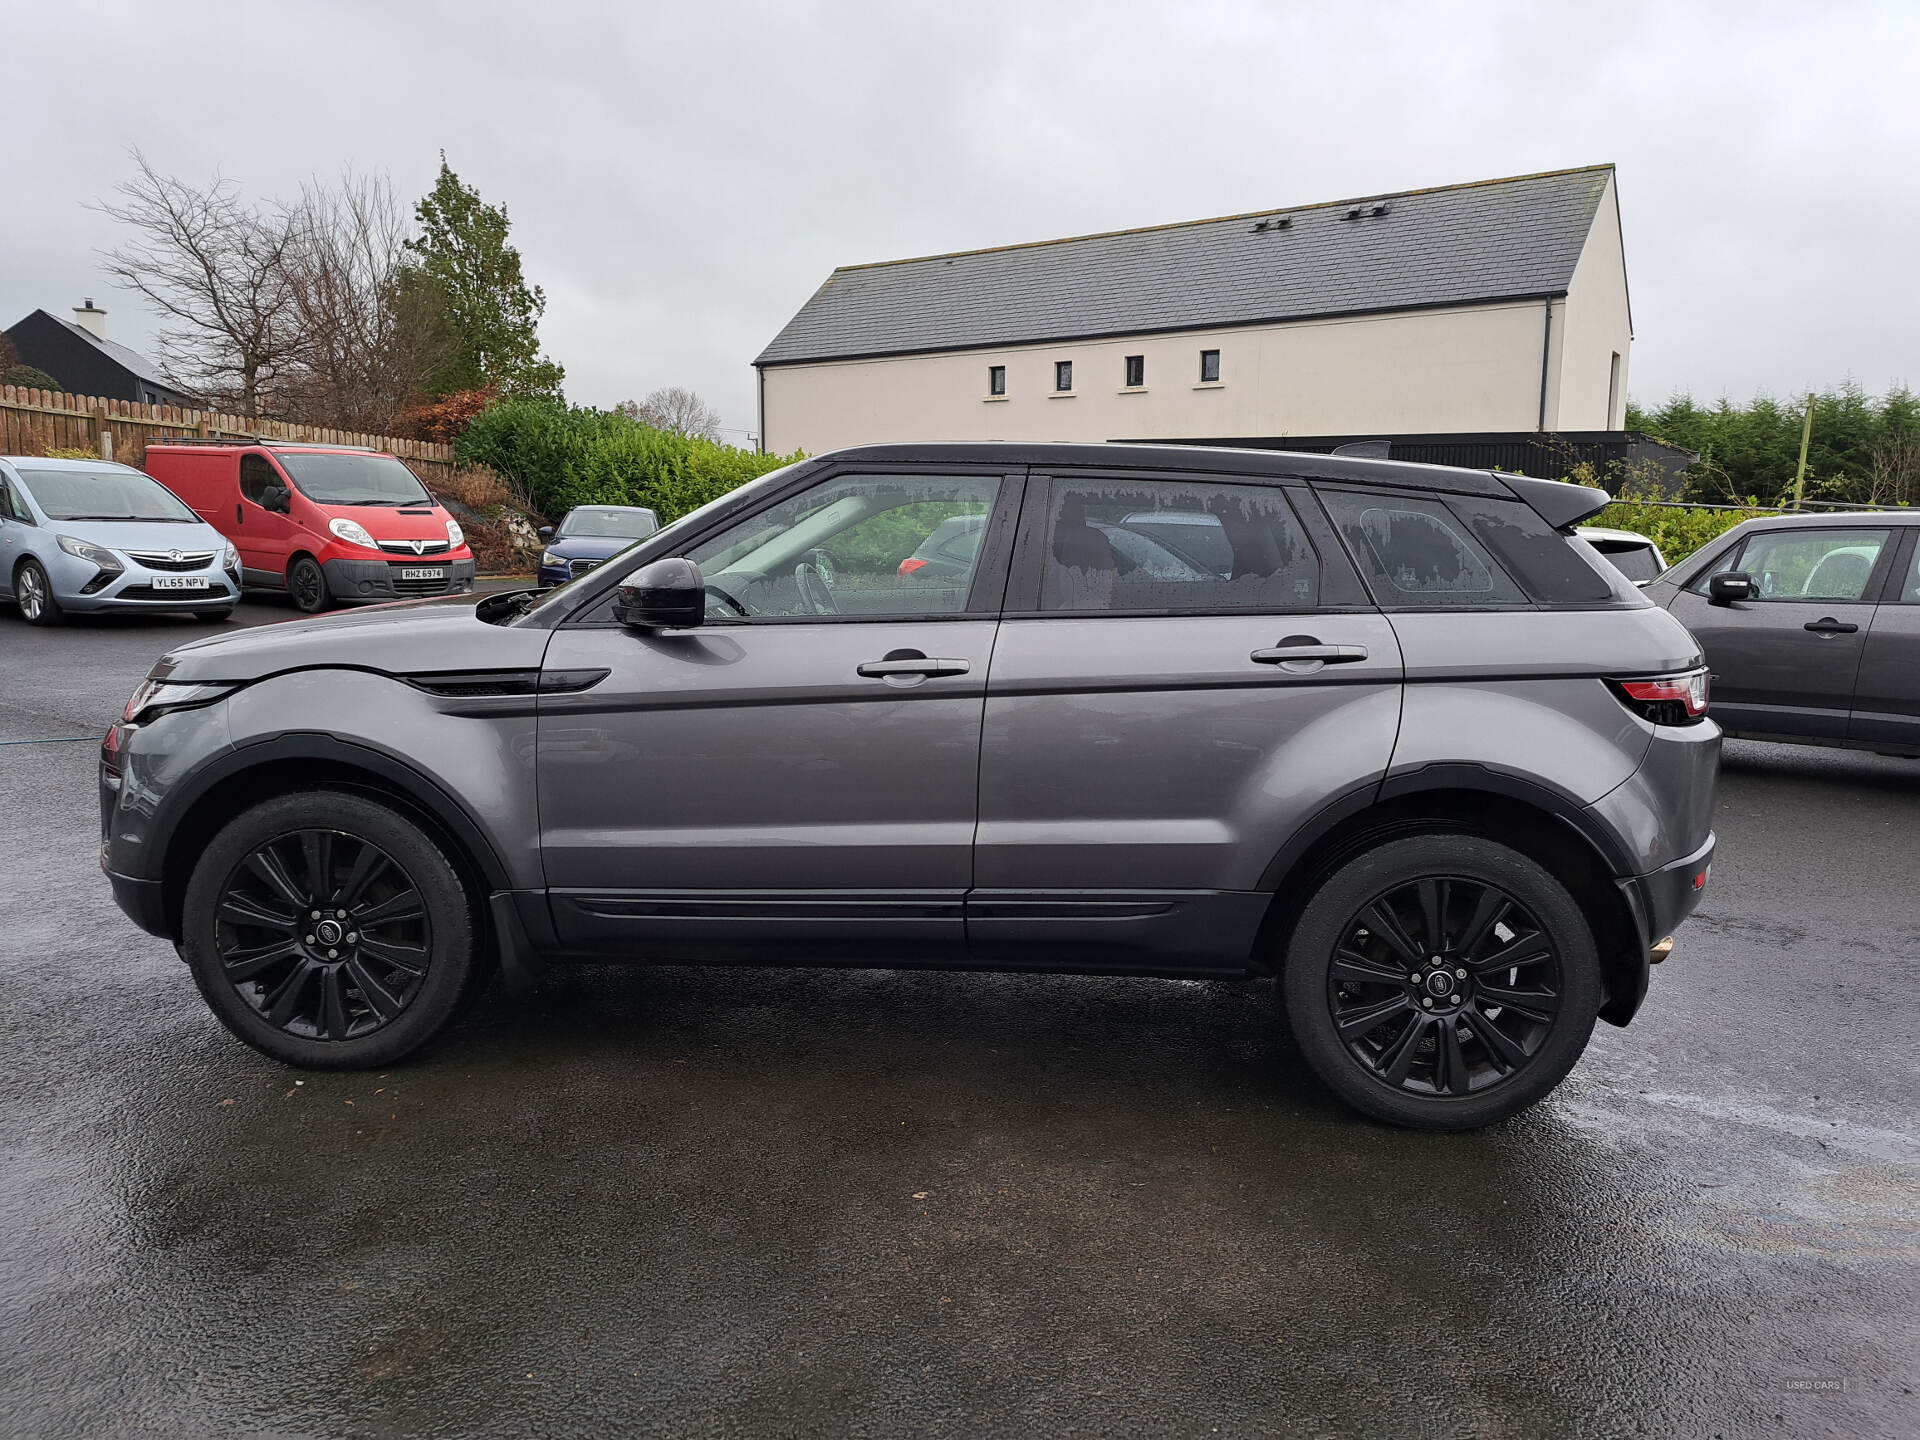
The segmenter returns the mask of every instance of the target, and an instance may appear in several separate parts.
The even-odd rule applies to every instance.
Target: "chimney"
[[[104,309],[96,308],[92,298],[86,298],[83,307],[76,307],[73,312],[75,324],[87,331],[97,339],[103,340],[107,339],[105,323],[106,313]]]

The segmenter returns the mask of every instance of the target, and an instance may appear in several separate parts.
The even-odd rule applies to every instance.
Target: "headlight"
[[[62,533],[56,537],[58,546],[69,554],[93,564],[104,570],[119,571],[125,569],[119,557],[109,549]]]
[[[567,559],[550,550],[543,552],[540,558],[540,565],[550,567],[563,567],[568,564]]]
[[[138,724],[173,711],[208,704],[230,693],[236,686],[222,683],[198,684],[157,681],[149,679],[141,684],[125,707],[121,723]]]
[[[241,569],[241,562],[239,553],[236,546],[229,543],[226,547],[223,563],[225,569],[238,574]]]
[[[461,527],[456,521],[449,519],[446,523],[447,534],[450,547],[458,547],[464,543],[464,533]]]
[[[371,549],[379,549],[378,545],[366,530],[358,523],[350,519],[342,517],[333,519],[329,523],[329,529],[337,537],[349,543]]]

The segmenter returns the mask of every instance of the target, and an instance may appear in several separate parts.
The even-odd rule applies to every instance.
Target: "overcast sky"
[[[140,347],[155,323],[102,280],[95,251],[116,241],[114,224],[86,207],[126,177],[134,144],[162,170],[203,179],[217,168],[259,195],[292,194],[308,176],[383,169],[407,198],[429,186],[442,147],[463,179],[509,209],[528,274],[549,296],[543,338],[575,401],[604,406],[667,384],[689,385],[720,407],[739,441],[753,421],[752,359],[834,266],[1612,161],[1619,175],[1635,330],[1629,390],[1643,403],[1684,387],[1702,399],[1857,380],[1871,391],[1920,380],[1920,3],[1651,4],[1123,3],[537,3],[129,4],[65,0],[7,7],[0,187],[0,326],[39,306],[62,316],[88,294],[107,307],[112,337]]]

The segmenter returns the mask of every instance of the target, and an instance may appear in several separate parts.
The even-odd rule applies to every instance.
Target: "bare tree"
[[[242,202],[235,185],[217,174],[202,188],[157,172],[139,150],[133,151],[138,174],[118,188],[120,203],[103,203],[96,208],[133,231],[133,240],[103,255],[107,274],[170,322],[158,337],[157,353],[163,369],[185,389],[232,402],[248,417],[260,415],[262,396],[298,353],[301,339],[285,262],[298,230],[294,214],[282,207],[259,208]]]
[[[1866,503],[1907,505],[1920,501],[1920,437],[1896,436],[1869,447],[1866,453],[1869,487]]]
[[[287,417],[387,434],[403,411],[416,402],[446,355],[448,338],[437,290],[406,262],[408,220],[387,179],[346,173],[337,187],[310,183],[293,209],[293,239],[283,261],[298,340],[276,388],[276,409]]]
[[[719,441],[721,437],[721,415],[692,391],[676,386],[656,389],[639,402],[627,401],[616,407],[619,411],[655,428],[687,436]]]

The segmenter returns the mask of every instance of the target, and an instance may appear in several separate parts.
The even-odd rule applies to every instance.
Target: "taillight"
[[[1664,677],[1613,680],[1608,683],[1627,706],[1649,722],[1662,725],[1684,725],[1697,722],[1706,715],[1708,708],[1708,671],[1704,668]]]
[[[927,565],[929,561],[916,557],[910,557],[900,563],[897,572],[901,577],[910,576]]]

